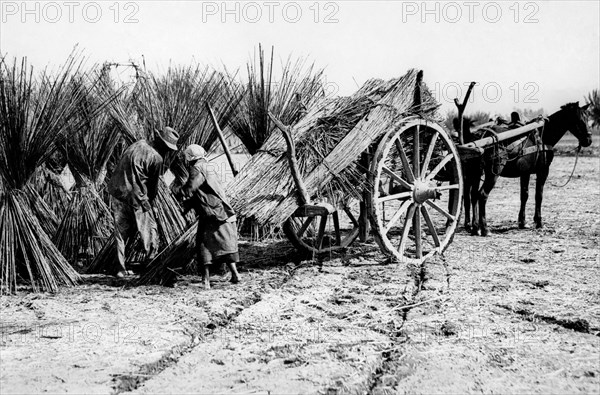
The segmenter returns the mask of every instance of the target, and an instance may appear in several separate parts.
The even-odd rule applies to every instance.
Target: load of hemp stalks
[[[297,148],[297,159],[310,199],[314,201],[323,196],[335,205],[343,206],[345,199],[353,196],[359,199],[367,181],[366,170],[358,162],[362,153],[375,143],[400,120],[415,112],[415,96],[419,70],[411,70],[402,77],[388,81],[374,80],[369,81],[351,97],[326,100],[310,109],[307,115],[289,130]],[[279,225],[292,215],[298,206],[296,189],[285,154],[287,149],[281,132],[272,134],[259,153],[251,159],[236,178],[236,182],[229,185],[226,191],[238,216],[242,218],[252,218],[262,224]],[[421,112],[430,113],[439,107],[425,86],[421,84],[422,99]]]
[[[77,129],[69,128],[66,133],[66,138],[62,146],[66,160],[75,182],[70,192],[71,199],[66,211],[61,218],[60,224],[53,240],[65,258],[75,267],[89,265],[92,259],[97,255],[108,238],[114,233],[114,222],[110,209],[100,193],[106,187],[105,180],[107,163],[115,148],[122,137],[110,112],[94,113],[90,110],[108,98],[115,98],[118,94],[112,88],[106,68],[98,71],[93,85],[87,84],[81,79],[73,79],[72,84],[81,84],[86,95],[79,103],[77,116],[81,121],[82,127]]]
[[[306,114],[292,129],[292,134],[299,151],[298,159],[305,173],[322,163],[322,158],[337,148],[339,144],[357,124],[364,120],[384,96],[393,89],[395,94],[381,104],[389,106],[395,105],[408,112],[413,109],[414,97],[418,71],[412,70],[401,78],[385,82],[380,80],[370,80],[352,97],[327,100],[312,107]],[[246,214],[245,207],[255,211],[263,204],[269,205],[271,201],[283,200],[285,196],[292,196],[292,200],[296,202],[296,192],[285,156],[286,148],[282,134],[271,131],[271,136],[235,179],[227,188],[227,194],[231,197],[237,214]],[[156,283],[166,285],[171,284],[177,272],[176,268],[193,257],[195,249],[195,225],[159,254],[151,264],[151,270],[139,280],[141,284]],[[319,194],[337,197],[347,194],[357,194],[362,188],[357,186],[365,182],[365,174],[357,165],[358,153],[355,158],[345,159],[348,164],[337,176],[330,176],[331,180],[321,189],[313,192],[312,199]],[[421,109],[430,114],[439,107],[423,83],[423,102]],[[391,115],[379,125],[383,133],[385,127],[389,127],[390,120],[406,114],[386,110]]]
[[[85,95],[85,91],[80,87],[70,84],[73,75],[79,74],[83,69],[83,59],[79,53],[72,53],[64,64],[55,72],[44,71],[39,74],[30,69],[25,59],[10,63],[6,57],[0,59],[0,267],[0,294],[16,292],[18,281],[29,285],[34,292],[45,291],[56,292],[59,286],[72,286],[79,280],[79,276],[62,255],[51,240],[51,236],[38,215],[43,201],[32,186],[33,174],[57,151],[57,142],[67,129],[82,127],[81,120],[77,117],[78,105]],[[105,103],[101,103],[92,112],[102,112]]]
[[[226,123],[232,114],[239,100],[239,92],[227,79],[224,74],[196,64],[188,67],[170,67],[164,76],[156,76],[139,69],[137,82],[129,95],[116,102],[111,111],[118,124],[127,143],[123,149],[138,140],[144,138],[150,141],[154,138],[155,131],[166,126],[173,127],[180,135],[178,143],[179,152],[165,157],[165,169],[169,168],[177,180],[188,178],[181,157],[181,151],[189,144],[200,144],[209,148],[218,137],[206,110],[205,101],[210,103],[219,122]],[[184,219],[181,208],[162,176],[159,182],[158,194],[154,203],[154,211],[158,229],[161,249],[170,244],[196,220],[191,214]],[[93,262],[86,269],[87,273],[98,272],[114,273],[119,270],[116,260],[116,245],[113,235]],[[127,249],[129,262],[139,262],[145,259],[140,240],[138,235],[134,240],[130,240]]]

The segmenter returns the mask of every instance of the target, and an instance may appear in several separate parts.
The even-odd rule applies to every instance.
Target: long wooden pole
[[[234,177],[239,173],[236,167],[226,142],[222,131],[219,125],[216,117],[208,101],[204,103],[210,115],[214,126],[217,132],[218,137],[223,147],[224,151],[232,170]]]
[[[477,140],[473,142],[462,145],[463,147],[468,148],[484,148],[493,144],[497,142],[502,142],[514,138],[520,137],[531,131],[543,126],[545,122],[543,121],[539,121],[524,126],[519,128],[500,133],[496,136],[487,137],[482,139]]]
[[[282,132],[288,148],[287,156],[293,178],[297,188],[298,189],[300,205],[306,205],[310,204],[310,199],[305,185],[300,173],[297,161],[295,147],[289,128],[273,116],[273,114],[269,112],[269,117]]]

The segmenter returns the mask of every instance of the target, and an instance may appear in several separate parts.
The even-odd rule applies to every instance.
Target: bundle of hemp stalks
[[[311,199],[326,195],[332,203],[339,203],[335,197],[360,196],[366,181],[365,169],[359,169],[357,162],[361,155],[399,120],[415,112],[415,96],[419,70],[411,69],[404,76],[386,82],[379,80],[368,81],[360,90],[351,97],[328,100],[312,108],[290,131],[297,148],[297,157],[304,182]],[[286,157],[286,145],[281,133],[272,133],[259,152],[254,155],[227,189],[227,194],[231,197],[234,208],[239,218],[251,218],[262,225],[279,225],[292,215],[298,206],[297,193]],[[420,112],[430,116],[439,106],[422,83]]]
[[[312,197],[346,193],[359,194],[362,190],[356,183],[359,177],[363,184],[366,177],[357,167],[356,162],[365,150],[396,123],[416,110],[414,104],[419,70],[411,70],[402,77],[385,82],[381,80],[371,80],[365,83],[361,89],[351,97],[328,100],[309,109],[306,115],[290,130],[296,144],[298,158],[307,188]],[[239,217],[257,219],[263,224],[279,225],[292,215],[298,205],[295,187],[286,157],[286,146],[281,133],[272,133],[267,141],[229,185],[226,190]],[[170,284],[174,275],[194,256],[196,227],[202,225],[196,223],[156,257],[150,264],[148,272],[139,280],[139,284]],[[422,83],[420,112],[429,117],[434,116],[439,106],[425,85]]]
[[[83,127],[76,115],[78,103],[82,100],[85,91],[70,84],[73,76],[83,69],[83,57],[74,51],[55,74],[46,70],[41,73],[33,73],[25,58],[10,62],[5,56],[0,59],[0,295],[16,292],[17,283],[28,283],[34,292],[44,291],[55,292],[59,286],[72,286],[79,280],[79,276],[51,241],[52,227],[46,220],[46,213],[54,215],[34,188],[31,182],[36,172],[57,150],[57,143],[66,129]],[[97,106],[91,111],[100,112],[104,106]]]

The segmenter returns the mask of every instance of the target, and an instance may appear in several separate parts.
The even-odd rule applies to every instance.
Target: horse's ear
[[[581,111],[586,111],[590,105],[592,103],[588,103],[579,109],[583,110]]]

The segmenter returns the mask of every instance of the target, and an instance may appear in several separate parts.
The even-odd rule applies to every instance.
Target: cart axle
[[[441,193],[436,187],[432,187],[429,182],[418,179],[414,181],[413,192],[413,198],[416,203],[421,204],[430,199],[438,199],[441,197]]]

